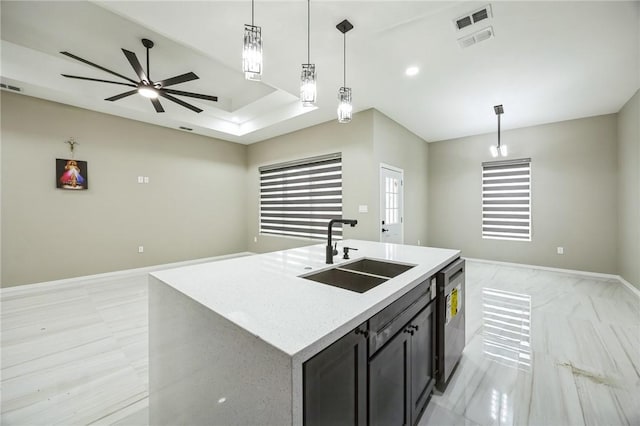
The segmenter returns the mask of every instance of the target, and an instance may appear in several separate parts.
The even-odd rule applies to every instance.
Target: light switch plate
[[[358,209],[359,213],[367,213],[368,211],[368,205],[359,205]]]
[[[138,176],[137,178],[137,182],[140,184],[142,184],[144,181],[144,177],[142,176]]]

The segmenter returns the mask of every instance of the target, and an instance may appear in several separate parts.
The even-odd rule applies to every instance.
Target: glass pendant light
[[[303,107],[310,107],[315,105],[317,92],[316,87],[316,75],[315,64],[310,64],[310,0],[307,0],[308,23],[307,52],[308,54],[307,63],[302,65],[300,97]]]
[[[346,32],[350,31],[354,27],[349,21],[345,19],[335,27],[343,34],[343,87],[340,88],[338,94],[339,103],[337,111],[339,123],[347,123],[351,121],[352,117],[352,89],[346,86]]]
[[[245,24],[244,28],[243,51],[243,71],[247,80],[260,81],[262,74],[262,47],[261,26],[254,26],[254,0],[252,0],[252,16],[251,25]]]
[[[501,124],[500,120],[500,116],[504,113],[503,105],[497,105],[493,107],[498,119],[498,142],[497,146],[490,146],[490,151],[491,155],[495,158],[499,156],[506,157],[508,154],[507,145],[501,145],[500,133],[501,129],[500,124]]]

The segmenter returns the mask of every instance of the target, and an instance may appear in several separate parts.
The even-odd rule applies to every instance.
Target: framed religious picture
[[[56,159],[56,187],[60,189],[75,190],[84,190],[88,189],[88,179],[87,162],[73,159]]]

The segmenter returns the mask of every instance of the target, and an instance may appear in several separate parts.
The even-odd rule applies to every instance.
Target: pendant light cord
[[[346,87],[346,33],[343,33],[343,87]]]
[[[254,26],[254,0],[252,0],[252,24],[250,25]]]
[[[307,9],[308,15],[308,57],[307,64],[310,64],[310,0],[308,0],[308,11]]]
[[[500,148],[500,132],[501,134],[500,127],[501,127],[500,124],[501,123],[500,116],[502,114],[498,114],[498,143],[497,147]]]

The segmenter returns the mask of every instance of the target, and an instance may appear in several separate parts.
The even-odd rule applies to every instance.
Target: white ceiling
[[[489,2],[382,1],[311,1],[311,61],[318,69],[318,107],[304,110],[298,101],[300,65],[306,61],[306,0],[277,1],[255,1],[255,24],[262,27],[264,42],[264,73],[262,82],[245,81],[240,70],[243,24],[250,23],[251,1],[154,1],[40,2],[3,0],[0,7],[2,46],[2,82],[21,87],[24,94],[169,127],[187,126],[196,133],[248,144],[336,118],[337,90],[342,84],[342,35],[334,26],[346,17],[356,28],[347,34],[347,85],[353,88],[355,111],[376,108],[429,142],[495,131],[496,122],[493,105],[504,104],[503,129],[617,112],[640,86],[640,2],[490,2],[494,17],[457,32],[452,20]],[[135,75],[120,48],[134,51],[144,65],[143,37],[153,40],[156,45],[151,51],[151,78],[157,80],[192,71],[201,78],[172,88],[219,96],[219,103],[182,98],[204,110],[200,115],[164,100],[165,113],[157,114],[148,100],[134,95],[112,103],[102,99],[126,91],[119,86],[63,78],[62,73],[112,80],[118,78],[59,54],[64,50],[135,79]],[[491,25],[496,37],[463,50],[456,39]],[[409,78],[403,73],[410,64],[421,67],[418,75]]]

